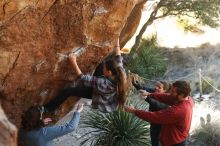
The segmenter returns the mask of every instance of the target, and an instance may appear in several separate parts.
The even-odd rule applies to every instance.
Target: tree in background
[[[157,45],[157,36],[155,35],[152,36],[146,39],[142,39],[139,47],[135,54],[132,58],[129,58],[127,65],[127,69],[128,69],[133,73],[135,73],[139,75],[140,76],[147,78],[153,78],[162,76],[165,72],[167,67],[167,61],[163,56],[161,50]]]
[[[134,44],[131,49],[131,51],[129,57],[132,57],[138,49],[143,35],[148,26],[152,24],[155,20],[169,16],[186,16],[194,18],[201,24],[203,25],[207,25],[214,28],[218,26],[219,22],[220,10],[220,0],[159,0],[154,3],[153,10],[150,15],[148,19],[142,27],[139,33],[136,37],[136,40]]]

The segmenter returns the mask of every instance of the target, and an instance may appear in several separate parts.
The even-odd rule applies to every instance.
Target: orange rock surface
[[[140,0],[46,0],[37,0],[33,1],[27,0],[13,0],[5,1],[3,0],[1,4],[0,17],[0,84],[2,88],[0,95],[2,106],[9,120],[18,127],[20,126],[21,118],[22,113],[28,108],[33,105],[46,103],[54,97],[64,85],[75,79],[75,76],[64,56],[74,48],[80,47],[84,47],[86,51],[78,57],[78,64],[84,73],[92,73],[98,64],[112,52],[112,48],[116,45],[116,41],[119,35],[123,45],[134,32],[134,28],[138,25],[141,13],[140,13],[144,3]],[[63,113],[67,113],[79,98],[70,98],[61,108]],[[132,22],[133,25],[127,25],[135,20],[136,23]],[[46,99],[42,103],[42,98]]]

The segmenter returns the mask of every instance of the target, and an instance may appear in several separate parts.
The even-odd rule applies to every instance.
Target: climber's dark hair
[[[22,129],[25,129],[23,130],[28,131],[40,129],[40,128],[45,126],[42,120],[42,114],[41,107],[39,106],[33,106],[31,107],[23,114],[22,119]]]
[[[93,72],[93,76],[94,76],[98,77],[103,75],[103,69],[104,63],[106,61],[101,62],[96,68],[94,74]]]
[[[127,89],[127,79],[126,74],[124,68],[120,67],[122,66],[117,66],[117,65],[114,60],[110,59],[112,60],[108,60],[104,62],[107,70],[111,70],[112,73],[115,77],[116,75],[117,83],[117,95],[120,108],[122,108],[124,104],[126,101],[127,95],[126,97]]]

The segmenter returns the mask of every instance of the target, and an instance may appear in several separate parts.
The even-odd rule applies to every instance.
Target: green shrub
[[[150,38],[146,39],[142,39],[142,41],[138,50],[138,52],[136,52],[136,56],[135,57],[130,59],[128,65],[128,69],[132,72],[138,74],[143,77],[148,78],[153,78],[161,76],[165,73],[167,64],[167,62],[162,55],[161,51],[157,46],[157,38],[155,35]]]
[[[80,145],[85,145],[86,143],[90,143],[90,145],[95,146],[139,146],[146,145],[144,146],[150,145],[149,132],[149,124],[145,121],[144,121],[129,113],[120,110],[115,112],[109,113],[102,113],[96,110],[95,111],[91,111],[83,118],[82,119],[82,123],[81,127],[86,128],[92,128],[93,130],[85,134],[82,138],[86,137],[86,139],[80,143],[82,144]],[[137,106],[140,108],[140,105]]]
[[[201,24],[199,24],[199,22],[194,19],[191,18],[191,19],[187,17],[178,17],[177,22],[179,23],[177,23],[179,27],[184,29],[185,32],[199,33],[201,34],[205,32],[201,29],[200,28]]]

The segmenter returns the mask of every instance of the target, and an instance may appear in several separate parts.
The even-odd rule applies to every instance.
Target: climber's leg
[[[92,88],[90,87],[80,86],[78,86],[74,87],[69,87],[65,88],[54,98],[48,103],[43,107],[49,112],[51,112],[58,108],[68,97],[73,96],[81,97],[89,99],[93,98],[92,97]]]

